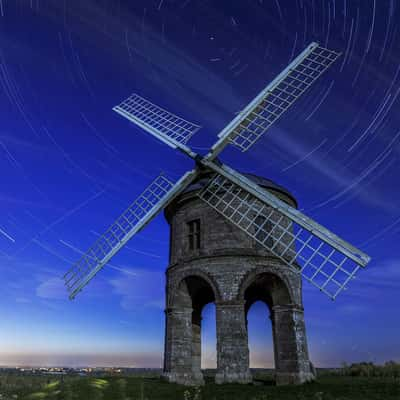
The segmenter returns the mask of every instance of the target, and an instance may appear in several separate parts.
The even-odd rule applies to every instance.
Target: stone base
[[[311,382],[315,380],[315,376],[314,374],[310,372],[304,373],[305,372],[295,373],[282,373],[277,372],[275,375],[276,385],[295,385],[302,384],[307,382]]]
[[[238,373],[230,372],[226,373],[222,372],[217,372],[215,376],[215,383],[218,384],[231,383],[248,384],[252,382],[252,376],[249,370],[248,372]]]
[[[204,379],[202,373],[197,374],[193,373],[184,373],[168,372],[164,372],[161,377],[165,380],[170,383],[175,383],[187,386],[202,386],[205,384]]]

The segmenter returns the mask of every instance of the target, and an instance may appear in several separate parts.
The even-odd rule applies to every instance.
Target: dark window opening
[[[201,242],[200,233],[200,220],[199,219],[188,222],[189,235],[188,233],[189,245],[189,250],[193,250],[200,249]]]

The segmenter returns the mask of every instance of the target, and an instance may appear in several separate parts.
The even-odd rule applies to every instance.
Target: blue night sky
[[[188,143],[201,153],[216,141],[216,134],[278,73],[312,41],[344,53],[337,63],[249,152],[243,154],[232,147],[226,149],[220,159],[235,168],[267,177],[292,190],[304,212],[373,257],[371,263],[334,302],[306,282],[304,286],[305,313],[311,358],[318,367],[365,360],[379,363],[391,359],[400,361],[400,256],[399,245],[400,221],[400,3],[396,0],[242,0],[232,1],[190,0],[84,0],[0,0],[0,264],[2,293],[0,303],[0,365],[105,365],[161,367],[164,333],[164,272],[168,262],[168,226],[162,214],[127,245],[73,302],[69,301],[61,278],[70,266],[162,170],[175,181],[191,166],[193,162],[147,135],[112,111],[112,107],[134,92],[204,127]],[[271,329],[267,307],[257,302],[249,312],[251,366],[272,366],[273,360]],[[209,305],[204,309],[203,366],[215,366],[215,306]]]

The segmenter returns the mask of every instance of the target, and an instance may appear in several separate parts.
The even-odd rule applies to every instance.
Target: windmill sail
[[[158,176],[131,205],[110,227],[81,258],[78,262],[77,261],[64,276],[65,284],[70,294],[70,299],[73,299],[106,264],[126,243],[130,239],[145,226],[176,196],[196,177],[196,172],[192,171],[187,173],[175,184],[163,175]]]
[[[222,130],[218,135],[220,139],[213,147],[208,156],[209,160],[215,158],[229,142],[243,151],[247,151],[296,101],[332,64],[341,54],[321,47],[316,43],[312,43],[284,70],[264,89],[259,93],[257,97]]]
[[[346,287],[358,270],[369,262],[369,257],[325,228],[230,168],[213,161],[229,143],[244,151],[248,150],[296,101],[330,66],[341,55],[312,43],[241,112],[218,134],[219,138],[205,157],[198,155],[187,146],[189,139],[198,131],[200,127],[154,104],[135,93],[112,109],[171,147],[180,150],[196,161],[196,169],[187,173],[175,184],[163,176],[158,177],[64,276],[72,300],[84,287],[125,244],[132,236],[138,232],[192,182],[205,167],[211,168],[216,173],[214,178],[199,194],[200,198],[249,235],[256,241],[303,275],[310,282],[333,299]]]
[[[131,96],[112,109],[129,120],[171,147],[176,149],[179,148],[187,152],[190,151],[186,145],[188,141],[201,127],[182,118],[164,109],[145,99],[137,94],[132,94]]]
[[[220,167],[209,163],[218,172],[213,179],[202,191],[199,195],[201,199],[235,225],[244,231],[273,254],[300,271],[303,277],[333,299],[343,290],[359,269],[368,263],[369,257],[297,210],[291,207],[273,195],[257,186],[246,178],[225,166]]]

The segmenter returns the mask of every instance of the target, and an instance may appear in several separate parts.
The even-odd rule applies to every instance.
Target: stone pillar
[[[233,382],[238,383],[248,383],[252,381],[251,374],[249,368],[249,354],[244,302],[220,302],[216,304],[217,345],[217,371],[215,379],[216,384]]]
[[[277,356],[278,352],[277,348],[276,331],[274,325],[275,324],[274,319],[273,313],[271,309],[269,307],[270,313],[269,318],[270,318],[272,329],[272,335],[273,347],[274,361],[275,373],[277,370]]]
[[[309,360],[305,328],[303,309],[293,305],[275,306],[272,309],[272,321],[275,355],[275,360],[276,382],[278,385],[291,384],[299,384],[316,379],[311,369],[311,364]]]
[[[204,383],[203,375],[201,371],[201,321],[202,319],[200,313],[196,312],[193,312],[192,321],[192,368],[193,374],[195,381],[200,383]]]
[[[191,385],[202,384],[196,378],[193,373],[192,366],[192,348],[193,344],[192,340],[193,336],[192,327],[192,308],[184,307],[171,308],[166,310],[166,351],[164,365],[164,371],[163,375],[168,381],[186,385]]]

